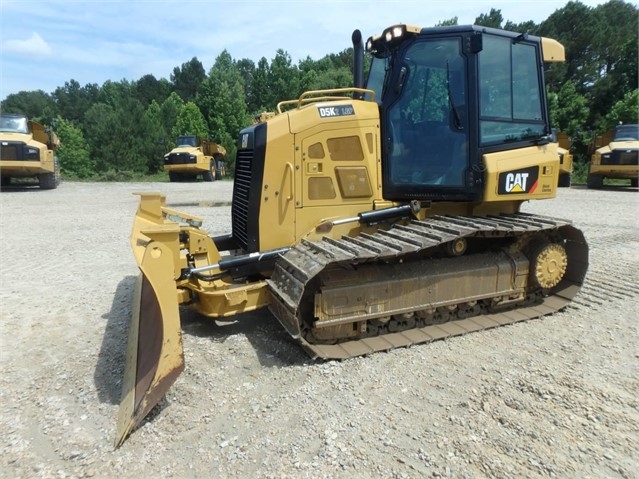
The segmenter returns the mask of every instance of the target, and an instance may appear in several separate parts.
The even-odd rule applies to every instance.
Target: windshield
[[[635,141],[639,140],[639,125],[621,125],[616,127],[613,141]]]
[[[0,131],[7,132],[23,133],[25,134],[29,133],[28,127],[28,123],[26,117],[14,116],[0,116]]]
[[[177,145],[178,147],[183,146],[188,146],[195,147],[196,145],[196,140],[195,136],[181,136],[183,137],[179,137],[177,141]]]

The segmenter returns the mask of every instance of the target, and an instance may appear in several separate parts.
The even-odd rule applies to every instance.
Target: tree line
[[[163,155],[173,148],[178,135],[189,134],[210,138],[228,149],[228,170],[233,171],[238,132],[262,112],[274,110],[279,101],[296,98],[304,91],[352,86],[352,48],[314,60],[308,57],[294,64],[287,51],[280,48],[269,62],[264,56],[256,63],[249,59],[235,60],[226,49],[217,58],[208,72],[196,57],[173,69],[168,80],[148,74],[135,81],[124,80],[82,85],[72,79],[50,93],[39,90],[10,94],[0,104],[0,111],[21,113],[54,129],[62,141],[58,153],[63,175],[72,178],[116,178],[123,174],[145,175],[160,172],[163,167]],[[634,4],[618,0],[611,0],[594,8],[572,0],[539,24],[529,21],[519,24],[504,20],[500,10],[493,9],[475,19],[474,24],[553,38],[566,47],[566,62],[547,66],[546,79],[553,126],[571,137],[576,161],[586,161],[591,137],[620,123],[636,123],[638,114],[638,9]],[[438,26],[458,24],[455,17],[439,22]]]

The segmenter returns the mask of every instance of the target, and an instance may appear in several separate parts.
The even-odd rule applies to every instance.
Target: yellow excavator
[[[312,358],[341,359],[422,343],[547,315],[566,306],[580,289],[588,266],[588,247],[581,231],[566,220],[520,212],[523,201],[555,197],[560,169],[557,143],[553,141],[544,85],[544,62],[564,61],[564,46],[551,39],[475,26],[421,28],[400,23],[363,42],[359,29],[353,33],[354,87],[308,92],[293,100],[280,102],[274,115],[265,115],[239,133],[229,234],[209,237],[198,217],[169,208],[161,193],[142,193],[130,240],[140,272],[129,333],[127,361],[115,443],[117,448],[163,396],[184,368],[179,306],[186,305],[215,320],[266,307]],[[363,73],[364,50],[372,57],[366,82]]]

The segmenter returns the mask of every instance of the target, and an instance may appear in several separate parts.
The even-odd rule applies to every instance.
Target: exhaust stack
[[[356,88],[364,88],[363,70],[364,60],[364,49],[361,31],[357,29],[352,33],[353,53],[353,86]],[[359,100],[363,99],[364,95],[363,93],[354,93],[354,98]]]

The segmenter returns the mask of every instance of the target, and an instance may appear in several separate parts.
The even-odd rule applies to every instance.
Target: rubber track
[[[571,221],[524,213],[483,217],[461,216],[434,216],[422,221],[412,221],[405,225],[394,224],[389,230],[381,230],[375,233],[337,239],[326,237],[319,241],[302,241],[278,259],[269,283],[273,299],[269,308],[287,330],[313,358],[342,359],[436,340],[523,321],[556,312],[566,306],[581,288],[588,265],[588,248],[581,231],[571,226]],[[564,239],[568,260],[568,266],[563,280],[542,303],[492,314],[486,314],[362,339],[348,340],[334,344],[311,344],[304,338],[300,326],[302,318],[298,317],[302,298],[308,296],[305,289],[309,281],[329,265],[350,264],[396,259],[406,254],[420,252],[460,238],[476,237],[493,238],[516,238],[521,235],[536,232],[556,232]]]

